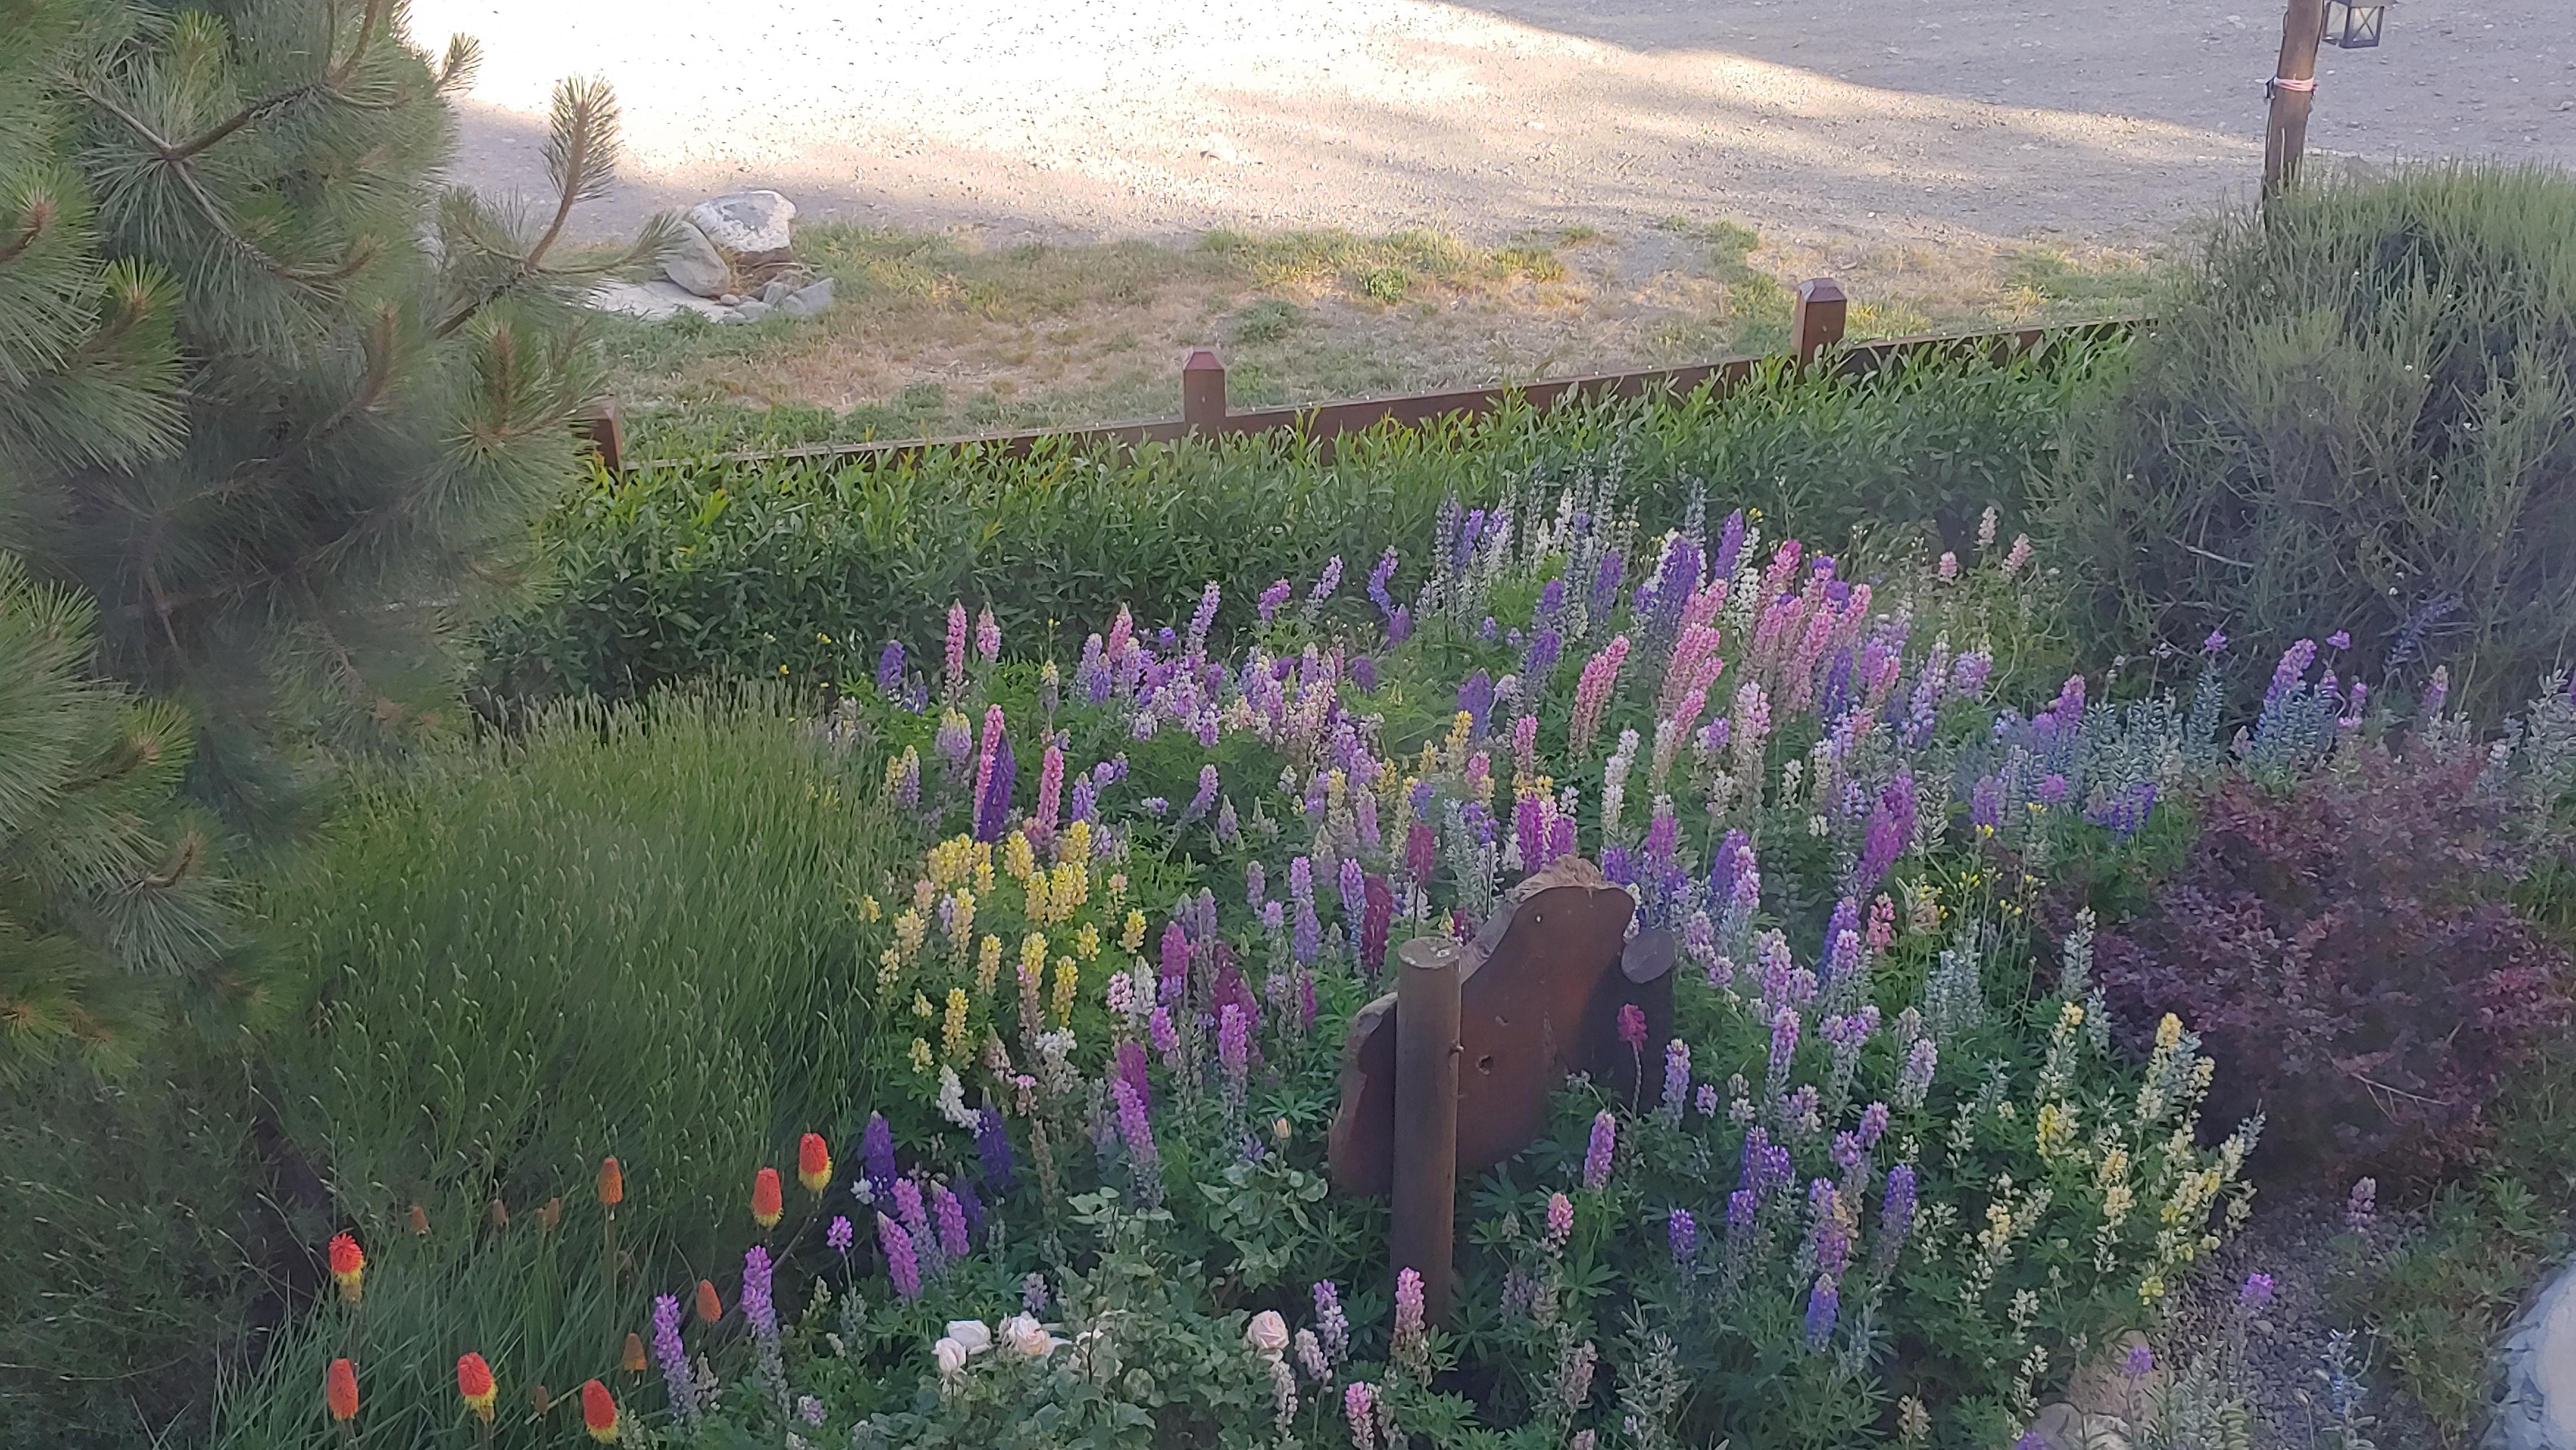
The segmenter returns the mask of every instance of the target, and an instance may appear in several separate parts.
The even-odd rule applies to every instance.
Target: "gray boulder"
[[[2576,1443],[2576,1268],[2563,1269],[2540,1293],[2501,1346],[2505,1389],[2483,1444],[2487,1450],[2562,1450]]]
[[[774,310],[770,304],[754,298],[743,301],[737,309],[739,316],[746,321],[756,321],[770,314]]]
[[[798,318],[810,318],[820,315],[831,307],[834,301],[834,284],[832,279],[826,278],[793,292],[778,304],[781,309]]]
[[[794,283],[783,276],[769,281],[759,292],[759,299],[765,303],[775,305],[782,302],[797,289]]]
[[[694,225],[684,223],[676,228],[673,240],[661,257],[664,276],[699,297],[716,298],[731,290],[733,281],[732,269],[706,235]]]
[[[703,234],[718,252],[740,272],[783,265],[792,260],[792,222],[796,210],[793,203],[775,190],[755,190],[722,195],[697,204],[685,216],[689,224]]]

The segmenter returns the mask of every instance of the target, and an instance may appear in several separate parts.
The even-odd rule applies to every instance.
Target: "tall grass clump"
[[[324,832],[307,867],[274,890],[264,915],[309,984],[307,1031],[278,1044],[283,1109],[299,1143],[319,1146],[336,1194],[353,1212],[398,1215],[412,1202],[451,1191],[523,1206],[567,1189],[555,1175],[622,1153],[644,1212],[699,1224],[727,1215],[776,1133],[829,1121],[856,1083],[861,1025],[847,1009],[857,955],[856,893],[892,847],[859,760],[756,695],[746,701],[687,695],[630,707],[566,706],[545,714],[522,740],[457,751],[371,789]],[[686,1155],[656,1160],[641,1145],[684,1144]]]
[[[1330,458],[1310,444],[1277,437],[1089,456],[1050,446],[1024,458],[947,448],[896,466],[798,461],[669,466],[594,482],[540,524],[546,581],[536,600],[486,629],[476,690],[488,713],[568,693],[624,699],[666,682],[721,674],[829,684],[864,678],[883,640],[932,636],[952,599],[988,603],[1012,640],[1061,640],[1064,621],[1103,618],[1123,603],[1151,616],[1182,611],[1206,581],[1314,577],[1331,558],[1364,572],[1388,545],[1419,565],[1445,498],[1488,505],[1531,475],[1620,470],[1650,526],[1678,525],[1699,487],[1816,523],[1821,537],[1837,539],[1860,526],[1935,526],[1962,548],[1981,509],[1999,501],[2014,522],[2032,474],[2048,460],[2073,393],[2104,348],[2071,343],[2007,363],[1922,361],[1869,380],[1772,368],[1733,394],[1502,414],[1344,439]],[[1221,634],[1250,619],[1249,603],[1230,596]]]
[[[2454,701],[2491,716],[2523,700],[2539,677],[2566,657],[2576,623],[2576,177],[2546,169],[2452,166],[2304,188],[2218,229],[2194,278],[2136,352],[2134,367],[2083,423],[2057,502],[2071,550],[2086,572],[2094,624],[2115,647],[2149,639],[2187,650],[2216,628],[2268,655],[2311,631],[2348,629],[2364,670],[2418,685],[2447,663]]]

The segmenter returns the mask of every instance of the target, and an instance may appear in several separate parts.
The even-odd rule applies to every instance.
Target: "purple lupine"
[[[1916,1040],[1900,1073],[1895,1092],[1899,1104],[1911,1110],[1920,1109],[1925,1101],[1936,1070],[1938,1050],[1932,1039],[1925,1037]]]
[[[1391,620],[1397,608],[1388,586],[1398,566],[1399,556],[1395,549],[1387,548],[1371,572],[1366,588],[1367,595],[1386,617]]]
[[[1261,861],[1254,859],[1245,864],[1245,901],[1247,906],[1257,910],[1268,899],[1266,871]]]
[[[1178,1053],[1179,1045],[1177,1029],[1168,1006],[1157,1005],[1148,1018],[1148,1036],[1156,1050],[1169,1058]]]
[[[1013,748],[1006,735],[999,739],[990,756],[991,769],[977,803],[974,830],[977,839],[989,842],[999,841],[1008,830],[1016,768]]]
[[[1312,1295],[1322,1347],[1331,1362],[1338,1363],[1346,1357],[1349,1349],[1349,1323],[1338,1299],[1337,1286],[1330,1280],[1316,1281],[1312,1287]]]
[[[1732,1191],[1728,1199],[1727,1222],[1727,1259],[1730,1272],[1741,1272],[1751,1247],[1757,1224],[1760,1200],[1757,1191],[1749,1186]]]
[[[1229,1002],[1222,1005],[1219,1011],[1218,1046],[1219,1061],[1229,1083],[1236,1091],[1240,1091],[1248,1074],[1250,1051],[1250,1036],[1247,1017],[1243,1009],[1235,1003]]]
[[[915,1250],[927,1267],[935,1271],[940,1265],[941,1250],[931,1225],[925,1200],[916,1181],[910,1178],[896,1180],[893,1194],[896,1216],[911,1238]]]
[[[2241,1286],[2238,1300],[2239,1306],[2250,1312],[2258,1312],[2270,1305],[2275,1293],[2275,1280],[2268,1273],[2256,1272],[2249,1275]]]
[[[1350,678],[1356,688],[1364,692],[1374,692],[1378,686],[1377,670],[1373,660],[1366,655],[1351,658],[1348,667]]]
[[[1911,1229],[1916,1209],[1918,1188],[1916,1172],[1910,1164],[1900,1163],[1889,1170],[1881,1206],[1881,1224],[1877,1255],[1882,1269],[1892,1265]]]
[[[1783,1006],[1776,1012],[1772,1025],[1771,1042],[1768,1063],[1768,1076],[1775,1094],[1785,1085],[1799,1040],[1802,1019],[1793,1007]]]
[[[1308,608],[1319,607],[1332,598],[1338,589],[1343,574],[1343,562],[1339,554],[1329,558],[1308,597]]]
[[[1261,624],[1266,626],[1272,622],[1279,609],[1284,606],[1293,593],[1293,587],[1288,579],[1283,578],[1275,581],[1261,591],[1256,601],[1257,616]]]
[[[2141,1343],[2130,1346],[2121,1369],[2124,1376],[2132,1380],[2143,1380],[2153,1372],[2155,1360],[2152,1350],[2148,1345]]]
[[[1394,1300],[1395,1311],[1389,1359],[1419,1375],[1428,1369],[1428,1358],[1425,1319],[1425,1287],[1421,1274],[1410,1266],[1398,1272]]]
[[[755,1244],[746,1250],[742,1281],[741,1304],[746,1321],[755,1336],[764,1340],[775,1339],[779,1331],[773,1294],[774,1265],[765,1247]]]
[[[1829,1344],[1838,1314],[1839,1298],[1835,1280],[1820,1274],[1811,1290],[1805,1314],[1805,1333],[1810,1349],[1821,1351]]]
[[[837,1254],[846,1257],[855,1243],[855,1228],[846,1216],[834,1216],[828,1225],[826,1236],[827,1246]]]
[[[890,1127],[882,1115],[872,1113],[862,1137],[862,1155],[865,1177],[870,1186],[874,1198],[881,1200],[891,1193],[897,1174],[894,1143]]]
[[[665,1294],[655,1297],[653,1311],[655,1360],[664,1379],[674,1421],[687,1433],[693,1432],[700,1412],[694,1374],[682,1343],[680,1302],[675,1295]]]
[[[999,1197],[1007,1197],[1014,1188],[1014,1160],[1007,1130],[1000,1110],[988,1102],[979,1110],[976,1142],[986,1189]]]
[[[975,646],[977,655],[988,665],[997,662],[1001,639],[1001,631],[990,607],[986,606],[979,613],[975,633]]]
[[[961,603],[953,600],[947,615],[945,645],[945,661],[948,689],[952,697],[962,693],[965,682],[965,656],[967,640],[967,617]]]
[[[1861,893],[1874,889],[1911,844],[1915,823],[1915,791],[1910,769],[1901,765],[1873,809],[1855,872],[1855,889]]]
[[[905,656],[902,645],[895,641],[888,641],[881,652],[876,668],[875,682],[879,693],[890,698],[896,697],[902,685]]]
[[[1719,1095],[1715,1084],[1702,1084],[1697,1088],[1695,1106],[1700,1116],[1704,1118],[1712,1118],[1716,1115],[1719,1105]]]
[[[1583,1183],[1586,1188],[1599,1189],[1606,1185],[1611,1174],[1616,1140],[1617,1127],[1615,1115],[1606,1109],[1597,1113],[1592,1125],[1583,1168]]]
[[[943,1183],[934,1183],[931,1190],[933,1218],[943,1253],[953,1259],[963,1259],[970,1251],[967,1222],[962,1201]]]
[[[1116,1107],[1116,1124],[1121,1138],[1126,1146],[1133,1171],[1140,1189],[1149,1184],[1159,1185],[1159,1158],[1146,1105],[1128,1084],[1119,1079],[1111,1084]]]
[[[1338,864],[1337,883],[1345,921],[1355,922],[1360,919],[1366,904],[1366,870],[1356,858],[1346,857]]]
[[[879,1242],[886,1257],[889,1277],[899,1297],[907,1301],[917,1299],[921,1293],[920,1269],[915,1247],[907,1230],[881,1211],[877,1216]]]
[[[1859,1123],[1858,1140],[1863,1150],[1873,1150],[1890,1125],[1891,1113],[1884,1103],[1874,1101],[1864,1109]]]
[[[1291,938],[1292,955],[1300,966],[1312,966],[1321,954],[1322,930],[1312,896],[1308,894],[1297,899],[1294,904],[1295,915]]]
[[[1376,1450],[1375,1402],[1372,1388],[1367,1382],[1354,1382],[1345,1388],[1344,1409],[1355,1450]]]
[[[1677,1264],[1687,1264],[1695,1254],[1697,1246],[1697,1229],[1694,1215],[1684,1207],[1670,1210],[1667,1223],[1668,1244],[1672,1257]]]
[[[1856,1132],[1845,1130],[1834,1134],[1828,1154],[1838,1168],[1849,1172],[1867,1161],[1868,1154]]]

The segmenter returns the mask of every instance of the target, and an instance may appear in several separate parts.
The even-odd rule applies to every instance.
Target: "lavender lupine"
[[[1574,1224],[1574,1210],[1570,1198],[1562,1192],[1552,1192],[1547,1201],[1545,1215],[1546,1221],[1545,1236],[1551,1250],[1561,1249],[1570,1237]]]
[[[655,1297],[653,1309],[654,1336],[653,1347],[655,1361],[663,1377],[674,1421],[686,1436],[694,1434],[700,1411],[694,1374],[684,1348],[681,1332],[681,1306],[676,1295],[665,1294]]]
[[[1679,1037],[1668,1042],[1665,1054],[1664,1078],[1660,1103],[1661,1114],[1668,1123],[1678,1123],[1684,1115],[1691,1086],[1691,1055],[1689,1045]]]
[[[1795,1007],[1783,1005],[1774,1014],[1767,1072],[1768,1093],[1776,1098],[1786,1085],[1801,1031],[1801,1019]]]
[[[1591,1130],[1583,1167],[1583,1183],[1586,1188],[1599,1189],[1606,1185],[1611,1175],[1616,1142],[1617,1126],[1615,1115],[1606,1109],[1596,1114]]]
[[[1317,1320],[1316,1327],[1328,1361],[1337,1364],[1346,1359],[1349,1349],[1349,1323],[1338,1298],[1337,1286],[1329,1279],[1313,1284],[1312,1294]]]
[[[1694,1216],[1688,1209],[1674,1208],[1668,1215],[1667,1226],[1668,1248],[1676,1264],[1687,1264],[1695,1254],[1697,1246],[1697,1228]]]
[[[827,1246],[845,1259],[855,1244],[855,1227],[847,1217],[835,1215],[829,1223],[826,1233]]]
[[[746,1251],[742,1279],[741,1305],[755,1345],[758,1376],[775,1412],[783,1417],[787,1408],[787,1384],[779,1326],[773,1292],[774,1265],[765,1247],[755,1244]]]
[[[1288,579],[1282,578],[1275,581],[1260,592],[1256,601],[1257,616],[1262,625],[1267,626],[1272,622],[1279,609],[1284,606],[1293,593],[1293,587]]]
[[[1714,1118],[1719,1107],[1719,1094],[1715,1084],[1702,1084],[1697,1088],[1695,1104],[1698,1114],[1703,1118]]]
[[[1313,1330],[1301,1327],[1294,1334],[1292,1342],[1296,1359],[1309,1378],[1319,1383],[1326,1381],[1331,1375],[1331,1365],[1325,1354],[1320,1341]]]
[[[879,693],[891,699],[897,697],[902,685],[905,657],[902,645],[895,641],[888,641],[881,652],[876,666],[875,683]]]
[[[1838,1315],[1839,1297],[1837,1285],[1830,1276],[1819,1275],[1810,1293],[1804,1320],[1806,1339],[1811,1350],[1822,1351],[1830,1342]]]
[[[1938,1050],[1932,1039],[1926,1037],[1915,1040],[1895,1086],[1895,1095],[1899,1106],[1909,1111],[1918,1111],[1924,1106],[1936,1070]]]

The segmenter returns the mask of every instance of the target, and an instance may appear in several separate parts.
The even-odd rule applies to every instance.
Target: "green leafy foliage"
[[[933,636],[950,600],[988,601],[1012,641],[1049,641],[1065,620],[1103,620],[1122,602],[1151,617],[1182,609],[1205,581],[1312,577],[1331,556],[1360,571],[1389,545],[1417,563],[1444,497],[1488,504],[1528,473],[1618,462],[1652,517],[1678,519],[1695,482],[1715,483],[1760,509],[1813,521],[1819,537],[1929,525],[1962,549],[1988,501],[2001,501],[2009,525],[2075,391],[2104,353],[2075,344],[2005,365],[1920,363],[1873,382],[1772,370],[1729,396],[1501,416],[1343,440],[1330,462],[1311,448],[1274,440],[1150,449],[1129,459],[1043,449],[1025,460],[945,449],[898,468],[794,462],[670,467],[595,481],[539,526],[550,584],[539,601],[489,626],[475,688],[479,709],[505,715],[523,701],[577,692],[622,699],[665,682],[719,673],[788,678],[817,687],[866,677],[881,641]],[[1249,589],[1236,589],[1219,624],[1228,630],[1249,619]]]
[[[2056,500],[2059,523],[2090,590],[2087,605],[2106,653],[2157,640],[2186,651],[2220,628],[2268,655],[2304,634],[2349,629],[2366,671],[2418,684],[2434,664],[2450,664],[2458,697],[2490,721],[2520,702],[2576,636],[2576,179],[2549,170],[2457,166],[2302,188],[2220,228],[2194,277],[2142,342],[2128,377],[2082,424]]]

